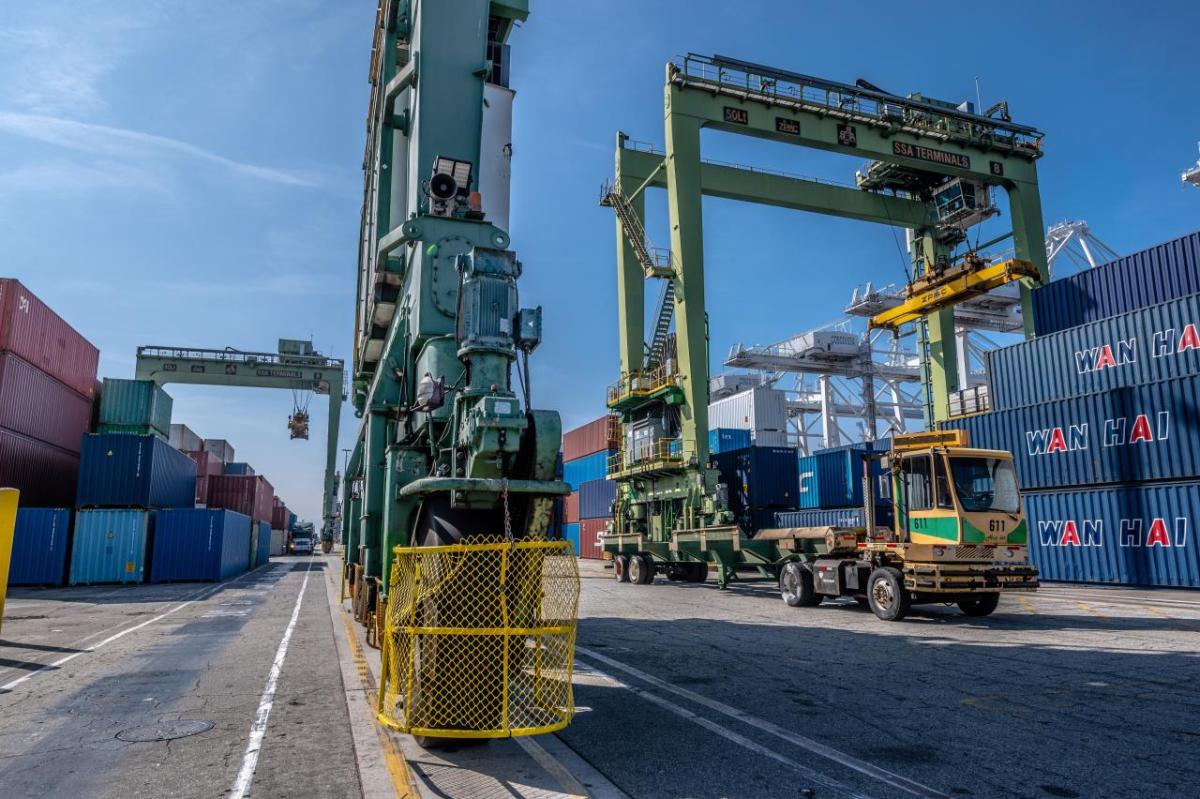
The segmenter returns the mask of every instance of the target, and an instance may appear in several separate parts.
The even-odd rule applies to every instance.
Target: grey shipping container
[[[987,356],[992,409],[1004,410],[1092,392],[1200,373],[1200,295],[1192,295],[1086,324],[993,351]]]
[[[1022,490],[1028,490],[1149,481],[1189,480],[1200,476],[1200,376],[1191,376],[977,415],[943,422],[943,428],[968,430],[971,446],[1011,451]]]
[[[1137,309],[1200,292],[1200,232],[1196,232],[1117,259],[1107,264],[1052,281],[1032,292],[1035,331],[1042,336]]]
[[[748,430],[754,446],[782,447],[787,445],[787,422],[786,395],[784,391],[768,386],[759,386],[743,392],[719,399],[708,405],[708,428],[713,429],[720,428]]]
[[[202,443],[203,450],[213,453],[220,459],[222,463],[229,463],[233,461],[235,456],[233,447],[227,440],[221,439],[204,439]]]
[[[1200,517],[1200,482],[1181,484],[1133,485],[1063,491],[1027,492],[1023,497],[1030,528],[1030,555],[1044,580],[1149,586],[1200,587],[1200,557],[1195,526]]]
[[[164,439],[151,435],[94,434],[85,437],[81,456],[76,504],[82,507],[191,507],[195,504],[196,464],[189,457],[170,446]]]
[[[122,428],[150,428],[165,437],[170,433],[173,399],[154,381],[105,378],[101,400],[99,420],[101,428],[108,427],[113,433]]]
[[[171,423],[168,439],[170,444],[177,449],[187,452],[190,451],[198,451],[202,449],[203,440],[185,424]]]

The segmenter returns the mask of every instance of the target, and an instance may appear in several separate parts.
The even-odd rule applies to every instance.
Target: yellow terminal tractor
[[[816,528],[763,530],[756,538],[796,542],[806,538],[819,540],[820,555],[789,560],[779,571],[781,597],[791,606],[815,606],[829,596],[851,596],[869,605],[881,620],[901,620],[913,604],[934,603],[956,604],[969,616],[986,616],[996,609],[1001,593],[1036,590],[1039,584],[1037,568],[1028,561],[1028,527],[1023,512],[1012,456],[1009,452],[971,448],[965,431],[951,430],[894,436],[890,452],[879,455],[893,492],[894,522],[891,528],[874,526],[875,495],[868,461],[864,481],[865,526],[860,529]]]

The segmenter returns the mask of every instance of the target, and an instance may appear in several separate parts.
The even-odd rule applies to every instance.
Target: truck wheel
[[[985,593],[975,597],[957,602],[961,611],[966,615],[972,617],[984,617],[989,615],[994,612],[998,605],[1000,597],[999,593]]]
[[[644,585],[652,583],[654,576],[654,568],[652,560],[648,556],[639,554],[630,556],[629,565],[629,580],[635,584]]]
[[[703,583],[707,581],[709,570],[707,561],[706,562],[692,563],[688,564],[689,568],[687,581],[693,583]]]
[[[629,572],[629,565],[630,561],[629,556],[623,555],[616,555],[613,559],[613,570],[615,580],[620,583],[627,583],[630,581]]]
[[[780,593],[784,601],[791,607],[813,607],[820,604],[823,597],[815,592],[814,583],[811,565],[796,561],[790,561],[784,565],[780,573],[779,582]]]
[[[903,583],[902,573],[898,569],[891,567],[883,567],[873,570],[868,581],[868,598],[871,609],[879,619],[887,621],[898,621],[904,618],[910,609],[911,597]]]

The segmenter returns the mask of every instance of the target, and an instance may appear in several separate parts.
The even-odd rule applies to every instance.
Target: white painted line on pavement
[[[808,779],[823,787],[854,799],[871,799],[868,795],[856,791],[832,777],[789,759],[771,749],[760,744],[707,718],[699,715],[655,694],[624,682],[589,664],[589,669],[602,676],[614,686],[628,690],[640,697],[747,749],[777,762],[803,775]]]
[[[302,603],[309,579],[312,561],[310,560],[290,619],[276,653],[257,711],[255,720],[252,725],[248,743],[241,767],[230,793],[231,799],[243,799],[249,788],[253,779],[272,707],[278,681],[293,633],[298,621]]]
[[[91,653],[102,647],[123,637],[128,634],[154,623],[194,603],[203,601],[221,589],[254,572],[247,572],[232,579],[214,586],[203,589],[195,594],[193,598],[185,601],[165,612],[147,620],[125,629],[106,638],[96,644],[47,664],[42,664],[36,669],[21,677],[0,686],[0,691],[9,691],[35,676],[49,669],[55,669],[82,655]],[[200,596],[206,592],[209,596]]]
[[[550,775],[554,777],[569,794],[570,799],[588,799],[588,790],[570,772],[565,766],[556,759],[531,737],[516,736],[513,740],[521,748]]]
[[[952,799],[948,795],[883,768],[859,759],[810,738],[798,734],[734,707],[672,684],[609,657],[577,645],[576,652],[625,672],[660,689],[702,705],[729,717],[759,729],[818,755],[905,792],[928,799]]]

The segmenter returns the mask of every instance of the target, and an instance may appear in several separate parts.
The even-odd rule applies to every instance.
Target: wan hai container
[[[153,531],[155,511],[121,509],[117,510],[82,510],[77,513],[72,547],[70,584],[115,583],[140,583],[144,580],[147,551]]]
[[[973,446],[1011,451],[1022,490],[1030,490],[1151,481],[1179,481],[1200,478],[1200,375],[1092,394],[946,421],[943,428],[968,430]]]
[[[0,278],[0,351],[11,351],[26,361],[90,400],[94,396],[99,352],[96,348],[18,281],[10,278]]]
[[[1193,295],[1036,338],[988,354],[989,391],[994,409],[1005,410],[1089,393],[1193,375],[1200,373],[1200,295]]]
[[[162,438],[152,435],[99,434],[85,436],[81,457],[77,499],[79,507],[192,507],[195,501],[196,465],[190,458],[172,447]]]
[[[1148,586],[1200,587],[1200,542],[1196,539],[1200,513],[1200,482],[1177,484],[1137,485],[1025,493],[1023,499],[1030,529],[1029,534],[1031,557],[1045,580]]]
[[[200,509],[173,509],[159,512],[156,520],[150,582],[192,581],[217,581],[226,579],[246,571],[250,565],[251,522],[245,515],[226,510]]]
[[[17,510],[12,553],[8,579],[8,585],[39,585],[56,586],[63,584],[67,564],[66,559],[69,542],[70,508],[36,508],[22,507]]]

